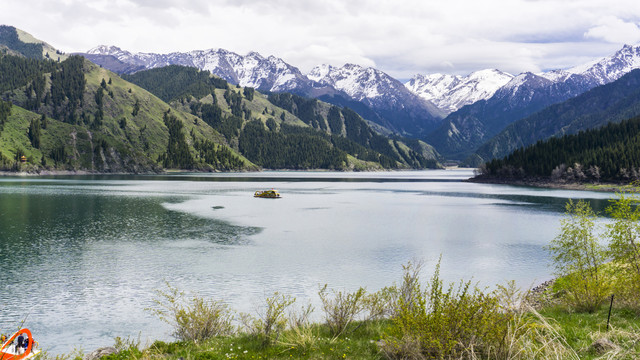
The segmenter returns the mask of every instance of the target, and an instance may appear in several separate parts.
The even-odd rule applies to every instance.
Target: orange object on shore
[[[31,358],[38,354],[41,350],[35,350],[33,346],[37,343],[33,339],[32,335],[29,329],[25,328],[22,328],[14,334],[4,343],[0,349],[0,360],[18,360]],[[26,335],[28,340],[28,345],[24,352],[16,351],[14,342],[20,334]]]

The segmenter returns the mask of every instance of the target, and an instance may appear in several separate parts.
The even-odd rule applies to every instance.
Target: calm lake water
[[[336,290],[354,290],[363,285],[371,292],[401,280],[402,265],[415,258],[426,263],[423,282],[427,281],[438,259],[442,255],[441,276],[448,281],[472,279],[487,287],[513,279],[523,288],[550,278],[549,257],[542,247],[556,236],[567,199],[588,198],[597,210],[602,210],[613,194],[466,183],[472,172],[463,170],[373,173],[277,172],[230,174],[188,174],[157,176],[2,177],[0,181],[0,333],[14,332],[23,320],[43,347],[55,355],[80,348],[86,351],[113,344],[115,336],[140,338],[143,345],[153,339],[170,340],[168,327],[144,309],[153,306],[154,290],[165,289],[165,281],[179,288],[227,302],[235,310],[255,314],[263,299],[277,291],[297,297],[299,303],[318,303],[317,288],[324,283]],[[254,190],[277,187],[283,197],[277,200],[252,198]]]

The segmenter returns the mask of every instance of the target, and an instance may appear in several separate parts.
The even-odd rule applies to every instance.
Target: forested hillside
[[[0,139],[0,169],[16,171],[77,170],[104,172],[145,172],[173,168],[211,171],[216,170],[242,170],[258,168],[224,144],[224,137],[194,116],[175,109],[143,89],[125,81],[116,75],[76,56],[61,62],[46,59],[38,60],[18,56],[0,55],[0,97],[4,100]]]
[[[0,45],[3,45],[17,53],[21,54],[28,58],[41,60],[43,57],[43,46],[40,44],[30,43],[26,43],[20,40],[16,28],[12,27],[13,26],[0,25]]]
[[[361,117],[350,109],[333,106],[317,100],[286,93],[264,95],[249,87],[230,86],[226,81],[213,76],[209,72],[181,66],[170,66],[136,73],[125,77],[171,103],[175,108],[190,112],[221,133],[229,144],[254,163],[266,168],[310,169],[319,168],[344,170],[385,168],[389,169],[438,167],[437,154],[432,148],[423,142],[400,139],[390,139],[373,131]]]
[[[227,89],[228,85],[227,81],[217,77],[212,76],[208,71],[201,71],[196,68],[174,65],[170,65],[166,67],[148,70],[139,72],[133,75],[123,74],[122,78],[149,90],[165,102],[169,102],[177,99],[191,96],[200,99],[210,94],[216,89]]]
[[[547,179],[553,181],[586,182],[611,181],[616,182],[625,182],[640,180],[640,116],[620,123],[612,123],[601,128],[580,132],[576,134],[552,138],[545,141],[541,141],[529,147],[518,149],[505,158],[492,160],[482,166],[480,178],[523,179]]]

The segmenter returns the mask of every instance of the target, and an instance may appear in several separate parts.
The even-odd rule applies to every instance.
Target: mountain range
[[[512,123],[531,115],[551,105],[563,102],[598,86],[610,83],[634,69],[640,68],[640,46],[626,45],[614,54],[597,61],[565,70],[557,70],[536,74],[528,72],[517,75],[499,89],[489,98],[466,106],[448,115],[437,129],[426,137],[427,142],[431,143],[444,157],[465,160],[472,165],[477,165],[477,159],[468,158],[479,147]]]
[[[225,80],[191,66],[171,65],[121,76],[80,56],[68,56],[14,27],[0,25],[0,170],[37,172],[55,170],[102,172],[154,172],[169,169],[212,171],[275,169],[311,169],[362,170],[438,167],[437,153],[424,142],[381,135],[353,111],[316,100],[287,93],[263,94],[253,88],[230,84]]]
[[[430,101],[442,110],[448,113],[454,112],[466,105],[492,97],[495,92],[515,77],[510,74],[494,69],[487,69],[474,72],[466,76],[442,74],[437,73],[428,75],[417,74],[405,84],[408,89],[426,100]]]
[[[403,84],[381,71],[356,65],[348,64],[340,68],[328,67],[319,67],[312,71],[313,76],[304,75],[299,69],[274,56],[264,57],[253,51],[244,56],[222,49],[213,49],[165,54],[147,53],[132,53],[114,46],[101,45],[81,54],[93,62],[120,74],[130,74],[141,70],[173,65],[191,66],[203,70],[207,70],[231,83],[246,87],[252,87],[263,92],[288,92],[304,96],[315,97],[336,105],[348,105],[365,117],[399,134],[419,138],[435,128],[445,114],[430,102],[409,91]],[[359,103],[365,107],[360,109]]]
[[[297,68],[274,56],[264,57],[253,51],[244,56],[222,49],[199,50],[183,53],[177,52],[168,54],[132,53],[113,46],[99,46],[82,55],[93,61],[118,73],[130,74],[141,70],[176,64],[208,70],[233,84],[252,87],[265,92],[287,92],[317,98],[330,103],[352,108],[365,118],[397,134],[422,139],[433,145],[443,156],[450,159],[465,160],[481,146],[510,124],[554,104],[570,99],[595,87],[612,82],[632,70],[640,67],[640,46],[627,45],[610,56],[568,69],[534,73],[528,72],[514,75],[495,69],[477,71],[465,76],[438,74],[416,75],[404,84],[378,69],[351,64],[340,66],[318,65],[305,75]]]
[[[618,123],[624,120],[640,116],[640,69],[635,69],[616,80],[604,85],[596,87],[564,102],[552,105],[536,113],[512,123],[478,149],[474,155],[478,158],[478,164],[486,160],[505,157],[517,149],[530,146],[541,140],[555,137],[559,138],[569,134],[576,134],[583,130],[598,128],[611,123]]]

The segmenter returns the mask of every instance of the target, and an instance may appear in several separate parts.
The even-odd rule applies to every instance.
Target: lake
[[[326,283],[331,289],[352,291],[361,286],[372,292],[401,280],[403,265],[412,260],[425,261],[424,283],[442,255],[441,275],[447,282],[468,279],[490,287],[513,279],[524,288],[552,278],[546,244],[556,236],[567,199],[587,199],[601,212],[612,194],[471,183],[461,181],[474,175],[469,170],[433,170],[421,171],[365,173],[307,172],[283,172],[106,176],[0,177],[0,333],[14,332],[21,323],[30,328],[41,347],[56,355],[78,348],[88,352],[100,346],[113,345],[115,336],[142,340],[142,346],[154,339],[170,340],[169,328],[145,309],[152,307],[156,290],[166,289],[165,282],[181,289],[227,302],[234,310],[255,314],[263,300],[277,291],[296,297],[298,304],[318,304],[318,287]],[[278,188],[282,199],[253,198],[254,190]]]

